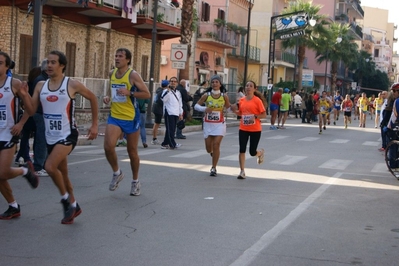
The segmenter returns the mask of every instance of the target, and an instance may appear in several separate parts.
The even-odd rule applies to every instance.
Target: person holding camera
[[[165,89],[164,89],[162,93],[161,98],[163,102],[164,117],[165,123],[165,134],[164,139],[161,145],[161,149],[174,149],[178,148],[182,145],[175,142],[175,134],[176,128],[178,121],[183,120],[183,115],[182,98],[180,92],[176,88],[178,84],[178,81],[176,77],[172,77],[169,81],[170,85]]]

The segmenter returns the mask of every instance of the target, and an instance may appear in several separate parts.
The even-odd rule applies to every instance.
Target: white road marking
[[[345,160],[335,159],[331,159],[319,166],[319,168],[332,169],[339,170],[343,170],[347,168],[347,166],[353,162],[352,160]]]
[[[336,139],[334,140],[329,142],[332,143],[337,143],[340,144],[347,143],[350,141],[347,139]]]
[[[381,145],[381,142],[367,141],[366,141],[362,143],[362,145],[369,146],[377,146]]]
[[[174,155],[173,155],[169,157],[180,158],[194,158],[200,156],[205,155],[207,154],[206,150],[198,150],[194,151],[181,153]]]
[[[231,266],[239,266],[250,265],[261,253],[265,249],[277,239],[280,234],[284,231],[296,220],[310,207],[312,203],[318,199],[324,192],[342,176],[342,173],[336,173],[333,177],[329,179],[315,191],[310,195],[283,219],[277,223],[274,227],[263,235],[256,243],[246,250],[244,252],[238,259],[231,264]]]
[[[371,172],[376,173],[388,173],[388,169],[386,163],[376,163],[372,170],[371,171]]]
[[[285,165],[293,165],[307,158],[307,156],[296,156],[286,155],[284,156],[279,158],[270,162],[270,163],[274,164]]]
[[[265,139],[284,139],[289,137],[290,136],[277,135],[277,136],[268,137]]]
[[[310,142],[315,141],[321,139],[317,137],[306,137],[304,138],[298,139],[298,141],[309,141]]]

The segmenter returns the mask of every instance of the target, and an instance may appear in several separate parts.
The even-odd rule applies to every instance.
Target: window
[[[65,75],[67,76],[74,77],[75,75],[76,49],[76,43],[72,43],[68,42],[66,44],[66,53],[65,53],[67,60],[67,65],[65,71]]]
[[[144,81],[149,81],[148,74],[148,65],[149,57],[146,55],[142,55],[141,70],[141,76]]]
[[[374,52],[374,57],[378,58],[379,56],[379,49],[375,49]]]
[[[218,9],[218,19],[226,20],[225,19],[225,11],[221,9]]]
[[[202,2],[201,15],[201,21],[209,22],[210,20],[210,5],[208,3],[204,2]]]
[[[28,74],[31,68],[32,68],[31,63],[32,53],[33,37],[29,35],[25,35],[21,34],[20,37],[20,43],[19,60],[19,64],[18,66],[19,70],[19,74]]]

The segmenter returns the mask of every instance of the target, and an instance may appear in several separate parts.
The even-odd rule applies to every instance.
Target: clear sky
[[[389,10],[389,14],[388,21],[393,23],[399,27],[399,0],[361,0],[361,6],[365,6],[372,7]],[[398,42],[394,44],[394,51],[398,51],[399,53],[399,44]],[[399,35],[399,29],[395,31],[395,37],[397,38]]]

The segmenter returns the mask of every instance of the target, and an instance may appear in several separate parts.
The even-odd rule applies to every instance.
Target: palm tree
[[[294,48],[298,43],[298,90],[302,90],[302,82],[303,64],[304,64],[306,48],[316,49],[316,42],[319,37],[327,35],[327,30],[325,26],[329,23],[325,20],[325,16],[317,14],[321,10],[321,6],[317,5],[313,5],[311,1],[302,0],[298,0],[292,4],[286,9],[281,14],[285,14],[303,11],[307,13],[309,17],[317,21],[316,25],[314,27],[308,26],[305,30],[305,34],[301,36],[283,40],[282,43],[283,48]]]
[[[189,79],[189,65],[188,63],[190,59],[191,53],[191,42],[193,34],[195,27],[193,27],[193,23],[197,23],[194,19],[194,0],[183,0],[182,13],[181,32],[181,36],[180,43],[183,44],[187,44],[188,46],[187,63],[186,61],[185,69],[181,69],[180,72],[179,78],[182,79]]]
[[[324,61],[331,62],[332,91],[335,91],[336,87],[337,74],[338,70],[338,64],[341,60],[346,66],[352,65],[351,64],[356,61],[356,56],[358,52],[358,45],[353,42],[354,38],[349,32],[350,28],[349,24],[344,24],[333,22],[335,23],[330,24],[328,34],[323,37],[325,38],[318,39],[317,44],[316,53],[317,61],[320,65]]]
[[[372,76],[376,74],[376,67],[375,63],[372,59],[371,55],[367,51],[361,50],[361,51],[357,53],[355,57],[355,61],[350,65],[350,69],[354,70],[355,76],[355,82],[356,80],[359,86],[364,86],[363,81],[363,77],[370,76]]]

